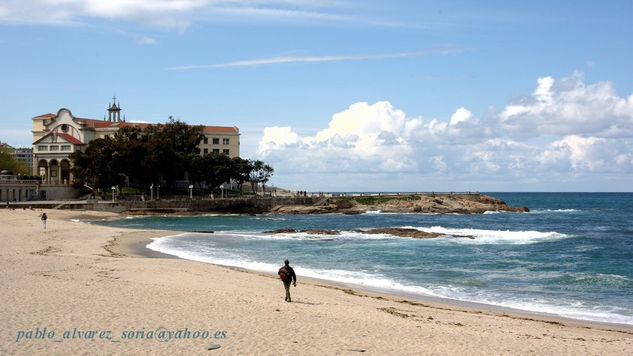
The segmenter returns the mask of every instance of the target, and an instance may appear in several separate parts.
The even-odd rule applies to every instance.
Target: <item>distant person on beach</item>
[[[47,217],[46,213],[42,213],[41,217],[42,227],[44,229],[46,229],[46,225]]]
[[[296,275],[292,267],[289,266],[289,261],[290,260],[286,259],[283,266],[279,269],[278,274],[284,285],[285,289],[285,302],[291,302],[290,289],[291,282],[296,288]]]

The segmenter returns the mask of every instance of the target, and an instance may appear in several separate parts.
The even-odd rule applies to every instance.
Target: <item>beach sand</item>
[[[578,355],[584,354],[630,355],[633,349],[633,329],[604,324],[572,321],[529,314],[513,313],[431,302],[350,289],[321,281],[302,279],[300,269],[298,286],[292,289],[293,303],[285,303],[283,286],[276,276],[178,259],[139,254],[139,244],[147,242],[149,238],[176,234],[168,231],[120,229],[77,222],[71,219],[104,218],[117,215],[100,212],[45,210],[48,216],[48,229],[42,230],[39,217],[42,211],[1,209],[0,214],[0,266],[1,272],[0,355],[128,354],[177,355],[205,354],[214,355],[327,355],[521,354]],[[219,345],[219,349],[207,350],[211,345]]]

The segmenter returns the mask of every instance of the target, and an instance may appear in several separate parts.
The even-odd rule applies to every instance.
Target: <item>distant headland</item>
[[[504,211],[511,212],[529,212],[528,207],[511,207],[500,199],[479,193],[365,193],[361,194],[299,194],[279,196],[262,196],[234,197],[221,199],[172,197],[158,200],[122,199],[114,201],[93,199],[81,200],[9,202],[6,207],[17,208],[45,208],[108,211],[133,215],[158,214],[195,214],[204,213],[235,214],[326,214],[330,213],[351,214],[360,214],[370,212],[395,213],[475,214]]]
[[[175,213],[196,213],[201,212],[249,214],[271,213],[276,214],[325,214],[329,213],[352,214],[359,214],[369,212],[398,213],[480,214],[491,211],[528,212],[528,207],[515,207],[507,205],[504,201],[493,197],[478,193],[394,193],[390,194],[322,194],[290,196],[281,196],[220,199],[190,200],[166,200],[146,202],[135,201],[131,202],[121,202],[120,211],[130,214]]]
[[[331,197],[322,197],[311,205],[279,205],[272,208],[269,212],[292,214],[309,214],[332,213],[355,214],[370,212],[397,213],[433,213],[446,214],[450,213],[465,214],[479,214],[491,211],[529,212],[528,207],[513,207],[508,205],[502,200],[479,193],[417,193],[415,194],[365,195],[346,195]]]

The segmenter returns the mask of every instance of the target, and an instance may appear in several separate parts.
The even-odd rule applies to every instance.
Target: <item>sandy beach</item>
[[[363,354],[378,355],[471,354],[626,355],[633,351],[633,328],[552,318],[538,315],[488,310],[380,294],[302,278],[298,269],[298,288],[292,288],[293,303],[285,303],[283,285],[276,276],[143,253],[141,246],[151,238],[176,234],[172,231],[120,229],[81,223],[77,219],[115,217],[110,213],[83,211],[45,210],[49,218],[46,230],[42,229],[39,217],[42,211],[1,209],[0,214],[0,266],[1,270],[0,354],[15,355],[49,354],[56,355],[78,354],[227,355],[350,355]],[[218,349],[208,350],[214,344]]]

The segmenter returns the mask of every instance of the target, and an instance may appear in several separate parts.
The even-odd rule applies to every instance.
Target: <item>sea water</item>
[[[95,222],[111,226],[189,231],[214,231],[214,233],[188,233],[155,239],[147,248],[187,259],[275,273],[285,258],[289,258],[299,277],[313,277],[407,296],[436,297],[557,315],[577,319],[633,325],[633,193],[487,193],[515,206],[527,206],[532,210],[528,213],[494,212],[468,215],[448,214],[388,214],[374,211],[358,215],[329,214],[325,215],[223,215],[138,217]],[[411,228],[448,235],[437,239],[416,239],[386,235],[369,235],[353,231],[379,227]],[[297,229],[328,229],[340,231],[340,235],[282,234],[268,234],[263,231],[288,228]],[[475,239],[449,237],[449,235],[469,235]]]

